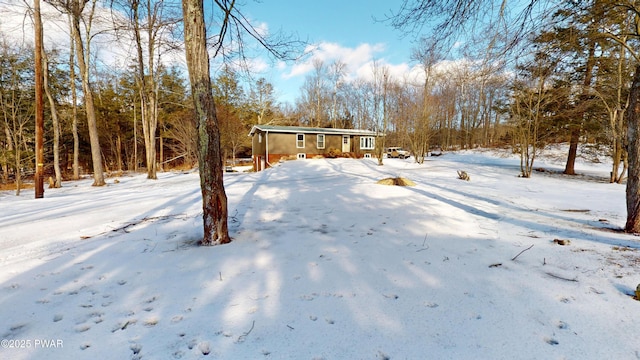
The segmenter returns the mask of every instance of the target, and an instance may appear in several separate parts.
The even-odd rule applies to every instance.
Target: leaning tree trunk
[[[628,131],[627,136],[628,142],[627,147],[629,168],[628,169],[628,175],[626,191],[627,219],[625,229],[627,232],[640,233],[640,135],[640,65],[636,67],[629,97],[629,107],[627,113],[627,121]]]
[[[197,126],[198,159],[203,206],[204,237],[201,245],[216,245],[231,242],[228,232],[227,209],[227,197],[224,189],[219,127],[212,94],[204,17],[203,0],[183,0],[184,34],[187,63],[196,116]]]

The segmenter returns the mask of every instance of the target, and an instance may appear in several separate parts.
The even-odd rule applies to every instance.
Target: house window
[[[366,150],[370,150],[375,149],[375,137],[370,136],[366,137],[365,138],[364,136],[360,138],[360,149]]]
[[[306,153],[298,153],[297,155],[297,159],[306,159]]]
[[[320,149],[324,149],[325,147],[325,135],[323,134],[318,134],[317,137],[317,148]]]
[[[258,142],[261,143],[262,143],[262,134],[260,134],[262,133],[258,134]]]
[[[296,147],[299,148],[304,148],[305,146],[305,135],[303,134],[296,134]]]

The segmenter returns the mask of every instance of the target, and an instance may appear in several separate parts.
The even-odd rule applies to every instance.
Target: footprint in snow
[[[143,323],[144,323],[144,326],[148,327],[152,327],[158,324],[159,320],[157,317],[152,317],[145,319]]]
[[[196,339],[193,339],[187,343],[187,346],[189,350],[191,350],[196,347],[196,346],[198,343]]]
[[[17,283],[13,283],[8,286],[5,288],[11,290],[15,290],[20,288],[20,285]]]
[[[300,298],[302,300],[311,301],[315,299],[318,295],[317,293],[311,293],[313,294],[305,295],[301,295]]]
[[[559,321],[557,325],[558,328],[561,329],[568,329],[569,327],[569,325],[563,321]]]
[[[210,349],[210,345],[208,341],[203,341],[198,344],[198,348],[204,356],[205,355],[209,355],[211,351]]]
[[[91,326],[90,326],[86,324],[82,324],[75,327],[75,332],[80,333],[85,332],[91,329]]]
[[[142,349],[142,345],[141,345],[137,343],[134,343],[130,345],[130,350],[134,353],[132,354],[136,355],[140,353]]]
[[[554,345],[554,346],[559,344],[560,343],[556,340],[552,338],[545,338],[544,341],[550,345]]]
[[[565,303],[570,303],[572,300],[572,298],[565,297],[561,297],[559,300],[560,302]]]
[[[150,304],[156,301],[157,299],[158,301],[158,297],[156,296],[154,296],[150,298],[145,301],[144,303],[149,304]]]
[[[600,295],[604,294],[604,291],[602,291],[593,287],[590,287],[590,291],[593,293]]]
[[[9,333],[4,334],[2,337],[6,339],[15,338],[23,332],[25,331],[28,324],[26,323],[21,323],[13,325],[9,329]]]
[[[335,324],[335,321],[334,320],[330,318],[327,318],[325,319],[326,323],[331,325]]]

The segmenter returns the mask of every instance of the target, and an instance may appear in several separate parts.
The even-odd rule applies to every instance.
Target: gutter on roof
[[[250,137],[255,133],[256,129],[267,132],[290,133],[300,133],[325,134],[336,134],[358,136],[384,136],[384,134],[380,134],[374,131],[369,130],[353,129],[318,128],[308,127],[275,126],[269,125],[254,125],[249,134]]]

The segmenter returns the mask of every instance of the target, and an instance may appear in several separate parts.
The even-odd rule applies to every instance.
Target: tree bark
[[[588,90],[591,86],[593,76],[592,72],[596,62],[595,55],[595,49],[596,45],[595,41],[591,41],[589,45],[588,55],[583,82],[583,89],[580,97],[581,103],[580,105],[581,109],[576,115],[574,120],[570,122],[570,145],[565,169],[563,173],[569,175],[575,175],[575,163],[580,136],[584,122],[584,119],[586,111],[586,104],[589,100]]]
[[[147,18],[146,32],[147,50],[147,64],[145,67],[142,35],[142,31],[140,23],[140,3],[137,1],[132,1],[133,21],[134,35],[136,42],[138,73],[137,79],[141,100],[141,114],[145,152],[145,158],[147,169],[147,179],[157,179],[156,143],[155,141],[158,121],[157,110],[155,68],[154,62],[155,38],[153,27],[156,21],[155,15],[152,10],[152,5],[150,1],[146,2]]]
[[[55,188],[61,188],[62,177],[60,165],[60,152],[59,148],[60,140],[60,127],[56,103],[51,93],[48,80],[49,76],[48,67],[49,66],[48,57],[43,48],[42,52],[43,64],[43,77],[44,81],[43,84],[45,93],[47,97],[50,107],[54,137],[53,142],[54,169],[55,179],[53,186]]]
[[[72,168],[73,172],[72,179],[77,180],[79,179],[79,142],[78,127],[77,104],[77,99],[75,67],[74,53],[75,49],[75,42],[73,34],[73,31],[70,31],[70,41],[69,64],[70,88],[72,100],[72,124],[73,146],[73,163]],[[68,15],[70,30],[72,30],[72,26],[71,16]]]
[[[224,189],[219,127],[212,93],[209,60],[207,49],[203,2],[202,0],[183,0],[184,30],[186,57],[197,123],[198,157],[200,180],[203,202],[203,214],[204,236],[201,242],[202,245],[216,245],[231,242],[228,232],[227,209],[227,197]]]
[[[34,19],[35,41],[35,159],[35,198],[42,198],[44,195],[43,181],[44,173],[44,119],[43,94],[43,70],[42,66],[43,36],[42,23],[40,11],[40,0],[34,0]],[[18,174],[21,168],[16,167]]]
[[[71,29],[74,36],[76,57],[80,72],[84,98],[85,108],[90,140],[94,182],[92,186],[104,186],[105,184],[101,150],[99,142],[99,137],[92,90],[89,75],[89,56],[85,56],[85,47],[82,41],[80,22],[81,15],[84,4],[79,2],[82,0],[74,0],[73,7],[71,14],[72,25]],[[87,38],[87,54],[89,50],[89,41]],[[89,35],[87,29],[87,37]]]
[[[628,169],[628,176],[626,190],[627,220],[625,227],[625,231],[633,233],[640,233],[640,133],[640,64],[636,68],[629,96],[629,108],[627,113],[628,139],[627,147],[629,168]]]

